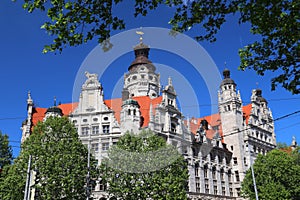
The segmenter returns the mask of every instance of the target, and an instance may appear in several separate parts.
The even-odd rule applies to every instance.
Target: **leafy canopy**
[[[255,177],[258,193],[259,199],[276,199],[281,200],[294,199],[298,199],[300,195],[300,189],[299,185],[300,179],[300,164],[299,159],[300,151],[299,147],[290,154],[289,154],[281,150],[275,149],[270,152],[265,156],[259,155],[255,162],[253,166],[254,168]],[[252,170],[248,170],[242,184],[242,192],[245,197],[249,197],[251,199],[255,199],[255,195],[252,178],[251,171]]]
[[[87,162],[88,153],[87,149],[78,138],[76,130],[73,124],[66,118],[50,117],[44,122],[40,122],[34,127],[32,135],[23,143],[21,152],[14,162],[12,166],[5,168],[4,172],[4,176],[1,181],[0,188],[0,195],[4,200],[17,199],[23,199],[26,180],[26,174],[28,163],[29,155],[32,155],[31,166],[31,171],[34,182],[31,189],[35,189],[37,197],[34,199],[82,199],[82,200],[86,199],[86,188]],[[96,173],[95,169],[90,171]]]
[[[4,168],[6,165],[10,165],[12,161],[13,157],[12,153],[12,149],[10,145],[9,144],[9,138],[7,134],[2,134],[1,130],[0,133],[0,170]],[[1,170],[0,172],[1,174]]]
[[[274,76],[271,82],[272,90],[279,84],[295,95],[300,93],[299,44],[300,34],[300,16],[299,12],[300,8],[300,4],[299,0],[263,0],[259,1],[247,0],[213,0],[209,1],[203,0],[135,0],[133,16],[146,16],[149,11],[155,10],[160,6],[168,6],[174,13],[169,23],[174,31],[184,32],[188,30],[192,27],[199,28],[198,34],[195,38],[199,41],[206,40],[212,42],[216,41],[216,35],[226,21],[227,17],[233,15],[237,16],[240,24],[247,23],[251,25],[250,33],[260,36],[259,39],[239,50],[241,62],[239,68],[242,70],[249,69],[253,69],[260,75],[264,75],[266,71],[278,72],[278,76]],[[111,30],[120,30],[125,29],[125,24],[124,19],[120,18],[117,13],[113,12],[113,8],[118,5],[124,3],[123,0],[80,0],[76,1],[56,0],[24,0],[23,8],[30,12],[37,10],[46,11],[50,21],[45,22],[42,27],[50,35],[55,37],[53,44],[46,45],[43,52],[54,51],[61,51],[68,46],[76,46],[85,43],[97,37],[99,43],[103,43],[105,47],[110,36]]]
[[[135,199],[139,200],[151,198],[152,199],[168,199],[172,200],[181,199],[179,200],[187,199],[186,191],[188,175],[187,166],[183,158],[173,146],[166,144],[165,140],[149,131],[144,130],[139,134],[127,133],[119,139],[118,143],[110,148],[107,158],[102,161],[100,169],[101,173],[100,174],[103,182],[108,184],[108,192],[115,197],[126,200]]]

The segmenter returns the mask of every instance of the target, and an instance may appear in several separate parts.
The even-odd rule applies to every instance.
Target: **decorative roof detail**
[[[59,107],[53,106],[49,108],[48,108],[45,113],[45,114],[50,113],[57,114],[61,116],[63,116],[62,108],[61,110]]]
[[[231,84],[236,86],[236,84],[230,77],[230,70],[226,68],[225,70],[224,68],[223,74],[224,78],[223,81],[222,81],[220,86],[228,85]]]
[[[132,99],[129,99],[124,101],[122,106],[129,105],[138,106],[136,107],[140,108],[140,106],[138,102],[136,100]]]

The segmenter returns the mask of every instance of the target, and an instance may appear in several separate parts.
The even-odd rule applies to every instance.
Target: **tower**
[[[226,68],[223,72],[224,78],[220,85],[218,94],[219,108],[220,118],[221,116],[223,135],[224,143],[226,143],[229,149],[232,153],[232,167],[234,175],[234,180],[236,183],[240,183],[243,179],[245,175],[245,170],[243,161],[244,159],[244,153],[243,122],[242,101],[239,92],[236,91],[236,83],[230,77],[230,71]],[[235,190],[234,192],[236,196],[240,196],[240,185],[241,184],[236,184]]]
[[[131,64],[128,69],[128,73],[124,75],[124,85],[122,95],[123,93],[123,100],[124,100],[130,97],[139,96],[148,96],[151,98],[155,98],[159,96],[160,84],[160,75],[155,72],[156,68],[148,58],[150,49],[148,45],[145,45],[142,41],[142,36],[140,39],[140,43],[134,47],[135,59]]]

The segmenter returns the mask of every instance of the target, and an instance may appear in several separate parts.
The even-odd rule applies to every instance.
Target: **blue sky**
[[[29,14],[22,9],[20,0],[15,3],[9,0],[2,0],[0,4],[0,64],[1,68],[0,75],[1,92],[0,109],[0,130],[9,135],[14,147],[14,155],[18,155],[21,135],[21,123],[26,117],[26,107],[27,91],[31,91],[35,104],[40,107],[48,107],[52,105],[54,95],[61,103],[68,103],[72,101],[72,91],[77,72],[88,55],[97,45],[94,40],[85,45],[65,49],[61,54],[55,53],[42,54],[43,45],[50,43],[52,38],[39,28],[45,19],[45,13],[37,12]],[[237,25],[235,16],[232,16],[218,35],[218,42],[212,43],[204,42],[200,43],[211,57],[221,72],[225,66],[231,70],[231,76],[236,82],[241,93],[244,105],[249,103],[252,89],[259,87],[263,90],[263,95],[269,102],[269,106],[272,110],[274,119],[295,111],[300,110],[300,96],[291,94],[280,88],[275,91],[271,91],[270,84],[272,73],[266,73],[265,77],[260,77],[250,70],[243,72],[237,70],[239,64],[238,49],[257,37],[249,35],[249,26],[245,25],[241,26]],[[202,88],[203,82],[202,78],[194,77],[193,71],[183,69],[187,63],[179,58],[172,57],[169,53],[157,50],[151,50],[150,59],[155,63],[160,63],[172,67],[190,79],[191,83],[195,85],[200,105],[215,104],[209,100],[206,87]],[[127,29],[143,27],[159,27],[170,28],[168,22],[170,18],[171,10],[167,8],[162,8],[146,17],[134,18],[132,14],[133,10],[132,4],[127,2],[125,6],[118,6],[115,11],[126,19]],[[101,79],[106,97],[112,97],[112,85],[121,78],[127,69],[134,56],[132,52],[122,56],[109,67]],[[300,119],[298,114],[275,122],[275,130],[278,142],[285,142],[290,145],[292,136],[294,136],[299,140]],[[210,114],[211,108],[206,106],[200,106],[201,115]],[[187,32],[187,36],[194,36],[200,29],[196,27]],[[162,85],[166,84],[168,74],[162,74]],[[187,107],[195,105],[183,105]],[[192,116],[186,112],[186,116]],[[145,33],[145,42],[147,37]],[[175,81],[173,81],[176,89]]]

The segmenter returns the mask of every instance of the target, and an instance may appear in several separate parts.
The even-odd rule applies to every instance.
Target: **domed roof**
[[[224,81],[222,81],[220,86],[229,85],[229,84],[236,85],[236,84],[230,77],[230,71],[229,69],[225,69],[223,72],[224,79],[222,80]]]
[[[135,59],[131,64],[128,69],[129,72],[133,66],[141,64],[145,64],[152,72],[154,70],[155,72],[155,68],[151,61],[148,58],[149,53],[150,49],[148,45],[147,45],[142,42],[141,42],[134,47]]]
[[[260,89],[256,89],[256,93],[257,99],[261,102],[266,102],[267,104],[267,100],[263,97],[262,96],[262,90]]]
[[[45,115],[47,113],[55,113],[60,115],[61,117],[63,114],[62,109],[60,109],[60,108],[56,106],[51,106],[53,107],[48,108],[46,112],[45,111]]]

